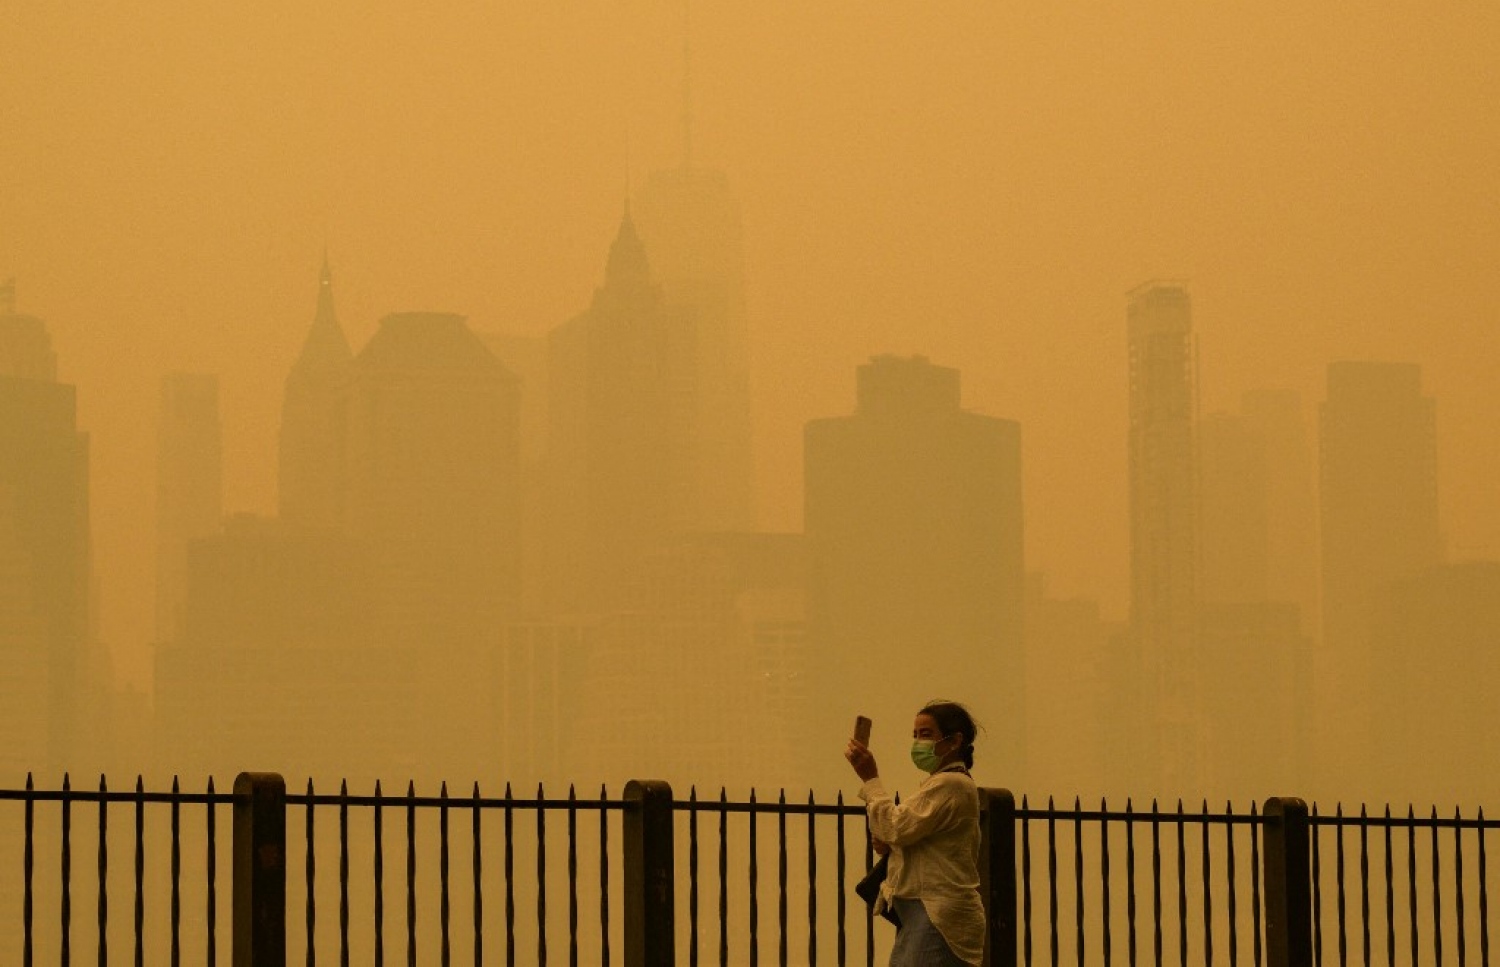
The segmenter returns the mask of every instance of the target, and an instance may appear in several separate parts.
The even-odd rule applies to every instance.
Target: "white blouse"
[[[982,964],[986,923],[979,888],[978,863],[980,844],[978,787],[960,764],[953,764],[929,776],[908,799],[898,805],[885,790],[878,776],[863,784],[859,794],[866,802],[871,835],[893,847],[876,912],[890,905],[890,897],[917,898],[953,953],[967,963]]]

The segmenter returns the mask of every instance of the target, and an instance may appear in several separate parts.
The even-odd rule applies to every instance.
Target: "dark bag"
[[[881,886],[887,876],[888,868],[888,855],[882,855],[866,875],[855,885],[854,890],[869,906],[873,907],[879,897]],[[894,910],[888,905],[882,912],[883,916],[899,929],[900,921]]]

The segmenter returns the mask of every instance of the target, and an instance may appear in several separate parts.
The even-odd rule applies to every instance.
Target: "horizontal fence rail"
[[[0,963],[195,964],[407,964],[843,965],[884,963],[895,933],[851,891],[873,860],[862,804],[787,793],[675,797],[665,782],[631,782],[620,793],[516,796],[512,789],[419,795],[411,782],[401,792],[285,788],[277,775],[241,774],[233,791],[146,790],[72,785],[0,791]],[[1258,967],[1489,964],[1488,840],[1500,823],[1475,815],[1307,808],[1297,799],[1270,799],[1264,808],[1149,807],[1017,802],[1002,790],[983,790],[982,888],[989,920],[988,965],[1219,965]]]

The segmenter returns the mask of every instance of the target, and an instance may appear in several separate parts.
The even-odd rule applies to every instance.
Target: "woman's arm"
[[[861,789],[860,796],[867,801],[867,813],[871,835],[888,844],[900,847],[910,845],[950,827],[959,817],[962,790],[955,784],[969,781],[958,775],[938,774],[922,786],[905,802],[897,804],[886,791],[878,777],[867,781]]]

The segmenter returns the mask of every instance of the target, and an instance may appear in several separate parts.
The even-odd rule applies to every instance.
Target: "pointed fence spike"
[[[179,792],[179,780],[178,776],[174,774],[172,782],[172,793],[176,796]]]
[[[381,779],[376,779],[374,794],[377,799],[381,797],[382,793]]]
[[[340,796],[345,797],[347,796],[347,778],[342,778],[340,786]]]
[[[137,793],[144,793],[143,777],[139,774],[138,775],[135,789]]]
[[[99,792],[107,792],[106,778],[102,773],[100,777]]]
[[[446,780],[443,780],[440,785],[440,799],[447,799],[448,795]]]
[[[312,777],[310,775],[307,780],[306,793],[309,796],[314,795],[314,785]]]
[[[28,772],[26,782],[26,789],[29,793],[34,789],[32,772]]]
[[[214,778],[211,774],[208,778],[207,791],[209,795],[213,795],[215,790]]]
[[[414,787],[414,780],[409,779],[408,783],[407,798],[415,798]]]

